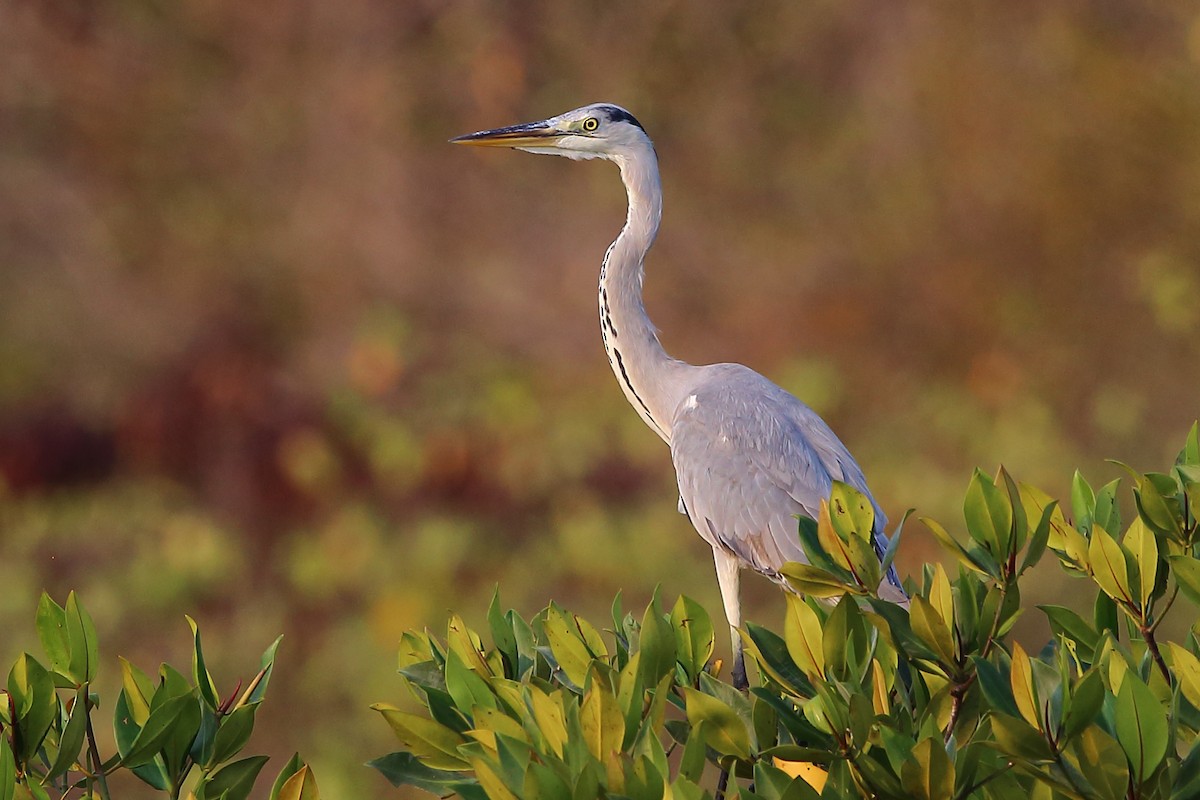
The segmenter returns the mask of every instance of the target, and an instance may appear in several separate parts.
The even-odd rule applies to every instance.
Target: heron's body
[[[738,364],[691,365],[667,356],[643,307],[642,290],[645,256],[656,236],[663,206],[656,152],[643,128],[626,110],[607,104],[595,104],[540,122],[472,134],[453,141],[509,147],[576,158],[604,158],[617,163],[630,200],[626,224],[605,255],[599,282],[599,305],[602,336],[611,367],[626,397],[648,426],[669,444],[679,486],[680,507],[712,550],[735,649],[735,681],[746,683],[737,629],[742,624],[738,588],[740,568],[748,567],[786,586],[777,572],[788,561],[806,561],[797,536],[797,515],[815,518],[835,479],[850,484],[870,497],[864,475],[844,445],[818,415],[797,398],[753,370]],[[878,553],[886,547],[885,518],[874,500]],[[888,581],[900,586],[892,571]]]

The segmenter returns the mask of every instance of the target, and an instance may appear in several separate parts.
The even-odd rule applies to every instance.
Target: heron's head
[[[641,124],[626,110],[618,106],[605,103],[598,103],[579,108],[545,120],[478,132],[457,137],[449,141],[455,143],[480,146],[508,147],[530,152],[564,156],[574,159],[607,158],[611,160],[628,153],[653,146]]]

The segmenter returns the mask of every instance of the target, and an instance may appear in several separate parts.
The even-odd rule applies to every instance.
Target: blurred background
[[[362,762],[395,748],[390,732],[366,705],[402,699],[394,674],[396,639],[409,627],[441,629],[451,608],[478,624],[497,584],[504,603],[530,615],[553,599],[602,622],[615,592],[640,610],[656,584],[721,611],[707,549],[677,512],[668,452],[627,406],[606,365],[594,313],[599,260],[624,220],[624,195],[613,166],[446,146],[456,134],[544,117],[599,99],[628,106],[657,141],[666,193],[663,233],[648,262],[647,303],[669,352],[694,362],[743,361],[772,377],[820,411],[853,450],[893,521],[910,507],[961,530],[961,498],[973,468],[998,465],[1064,499],[1077,466],[1095,485],[1119,476],[1107,456],[1144,469],[1166,469],[1200,410],[1200,9],[1193,3],[1019,0],[1005,3],[765,2],[618,3],[262,0],[12,0],[0,5],[0,664],[37,645],[32,622],[39,592],[78,590],[100,626],[107,702],[116,695],[118,653],[151,671],[161,659],[186,666],[191,640],[182,615],[196,616],[221,690],[254,673],[262,648],[284,632],[274,684],[249,749],[274,755],[271,774],[298,748],[331,798],[394,795]],[[899,559],[904,574],[939,556],[930,535],[912,522]],[[750,580],[750,619],[778,626],[784,610],[772,588]],[[1051,568],[1035,590],[1042,601],[1070,602],[1068,581]]]

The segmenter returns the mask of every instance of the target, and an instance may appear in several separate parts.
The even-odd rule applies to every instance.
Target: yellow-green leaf
[[[824,680],[823,632],[821,623],[815,611],[799,596],[786,594],[787,614],[785,622],[785,641],[788,651],[796,665],[813,680]]]
[[[840,567],[847,570],[851,570],[851,561],[845,541],[839,536],[834,527],[831,519],[828,501],[821,500],[817,523],[817,530],[818,540],[827,555]]]
[[[954,602],[950,582],[943,566],[939,561],[934,563],[933,575],[928,598],[931,604],[941,617],[948,627],[952,627],[954,618]]]
[[[911,599],[910,614],[910,622],[913,632],[929,646],[946,665],[955,663],[955,648],[951,632],[946,623],[937,610],[923,597],[916,595]]]
[[[594,674],[580,709],[580,721],[584,739],[589,751],[605,768],[609,791],[616,793],[623,791],[623,772],[620,758],[625,732],[625,722],[615,697],[609,689],[606,681]]]
[[[1170,555],[1168,559],[1173,576],[1180,589],[1196,603],[1200,603],[1200,560],[1188,555]]]
[[[879,660],[873,658],[872,663],[872,706],[876,714],[887,716],[891,711],[889,695],[889,688],[885,674]]]
[[[582,638],[578,635],[566,613],[555,605],[551,605],[547,611],[545,622],[545,632],[555,659],[569,680],[577,686],[583,687],[592,661],[592,656]]]
[[[1106,594],[1114,600],[1132,603],[1127,565],[1124,552],[1120,545],[1110,534],[1098,525],[1093,525],[1088,554],[1094,580]]]
[[[319,800],[320,796],[315,777],[309,766],[305,764],[283,782],[277,795],[277,800]]]
[[[671,615],[671,623],[675,633],[677,658],[684,666],[689,679],[694,681],[713,653],[715,642],[715,632],[710,618],[703,608],[696,602],[681,594],[672,610]]]
[[[1173,642],[1166,642],[1171,655],[1171,665],[1184,695],[1193,706],[1200,709],[1200,660],[1187,649]]]
[[[126,704],[138,726],[144,725],[150,714],[149,698],[153,696],[153,690],[149,680],[145,674],[124,657],[118,657],[122,670],[122,683],[126,696]]]
[[[529,743],[529,736],[519,722],[498,709],[492,707],[474,706],[470,711],[476,730],[488,731],[494,733],[499,733],[524,742]]]
[[[954,793],[955,766],[948,756],[940,736],[924,738],[913,749],[910,758],[903,763],[901,770],[902,785],[914,800],[941,800],[952,797]]]
[[[589,750],[601,763],[605,763],[611,754],[620,751],[624,736],[625,724],[616,699],[603,679],[593,674],[593,679],[580,707],[580,719],[585,741]]]
[[[458,754],[458,746],[467,741],[453,730],[431,719],[402,711],[388,704],[376,704],[370,707],[382,714],[399,739],[428,766],[437,769],[460,770],[467,768],[467,764]]]
[[[466,666],[484,676],[491,676],[490,668],[484,657],[481,641],[477,634],[469,629],[459,614],[453,614],[448,622],[447,643],[450,650],[457,653]]]
[[[1138,591],[1139,607],[1143,609],[1147,608],[1156,583],[1159,552],[1155,534],[1144,523],[1140,516],[1129,526],[1124,539],[1125,547],[1133,556],[1138,569],[1139,581]]]
[[[1013,642],[1013,648],[1010,680],[1014,698],[1018,711],[1027,722],[1038,730],[1042,730],[1042,722],[1040,718],[1040,708],[1033,679],[1032,667],[1028,654],[1018,642]]]
[[[472,758],[471,767],[474,771],[481,787],[484,791],[489,800],[519,800],[507,786],[490,764],[484,758]]]
[[[930,518],[921,517],[920,521],[930,530],[934,537],[945,550],[956,557],[964,566],[981,575],[988,577],[989,573],[971,559],[964,547],[953,538],[940,523]]]
[[[1126,797],[1129,774],[1128,764],[1120,745],[1098,726],[1093,725],[1084,729],[1066,753],[1098,793],[1097,800],[1121,800]]]
[[[703,722],[704,732],[707,744],[719,753],[745,759],[750,757],[750,741],[748,732],[745,724],[732,708],[719,699],[695,689],[685,688],[687,718],[694,727]]]
[[[529,702],[537,728],[554,754],[561,758],[563,754],[563,748],[567,740],[567,734],[561,690],[557,690],[549,695],[536,686],[527,686],[529,694]]]

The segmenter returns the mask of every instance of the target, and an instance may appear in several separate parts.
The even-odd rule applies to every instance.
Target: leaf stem
[[[91,712],[94,707],[85,689],[84,696],[86,707],[85,725],[89,756],[96,781],[96,787],[102,800],[112,800],[107,785],[104,763],[100,757],[97,745],[91,716]]]
[[[1168,686],[1173,686],[1173,680],[1169,669],[1165,663],[1157,642],[1155,634],[1155,624],[1139,626],[1141,634],[1153,659],[1166,681]]]

